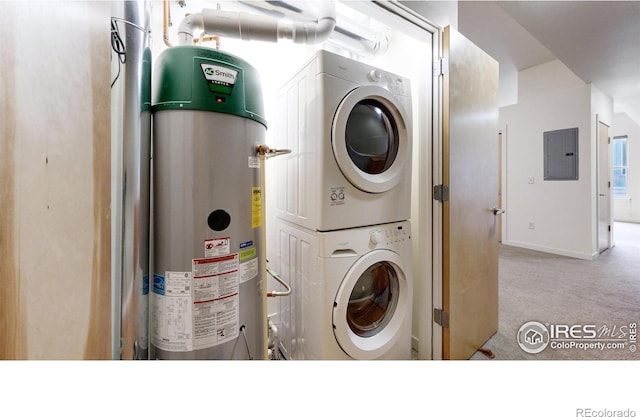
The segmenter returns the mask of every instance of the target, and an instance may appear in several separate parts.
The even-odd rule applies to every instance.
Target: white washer
[[[362,359],[409,360],[411,353],[412,288],[410,225],[408,221],[330,232],[314,232],[280,220],[277,224],[279,240],[277,261],[270,263],[292,287],[292,297],[282,297],[276,320],[281,344],[281,353],[288,359]]]
[[[293,150],[290,155],[273,159],[277,167],[276,180],[277,217],[313,230],[327,231],[407,220],[410,216],[412,128],[410,80],[329,52],[322,50],[279,90],[276,99],[277,119],[272,140],[276,147]]]

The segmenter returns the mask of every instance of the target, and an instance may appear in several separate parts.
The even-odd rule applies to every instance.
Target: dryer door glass
[[[351,111],[347,120],[345,135],[346,146],[349,156],[353,162],[360,170],[369,174],[379,174],[387,170],[393,163],[398,153],[399,143],[399,134],[394,118],[386,107],[376,100],[366,99],[357,103]]]
[[[351,292],[347,309],[347,322],[351,330],[360,337],[372,337],[385,327],[392,317],[398,302],[399,290],[398,276],[390,263],[382,261],[372,265],[360,276]]]

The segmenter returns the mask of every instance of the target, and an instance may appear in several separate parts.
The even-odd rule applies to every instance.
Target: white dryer
[[[410,225],[408,221],[330,232],[314,232],[283,221],[277,221],[278,251],[277,261],[270,263],[292,287],[292,297],[282,297],[277,317],[271,317],[277,322],[283,357],[289,359],[316,359],[411,360],[412,289]]]
[[[291,155],[275,159],[276,181],[277,217],[313,230],[327,231],[407,220],[410,216],[412,129],[410,81],[404,77],[322,50],[279,90],[276,99],[277,114],[273,138],[276,147],[291,149]]]

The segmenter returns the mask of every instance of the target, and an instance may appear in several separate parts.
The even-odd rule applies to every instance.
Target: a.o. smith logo
[[[238,74],[238,71],[225,67],[209,64],[200,63],[203,74],[209,85],[210,90],[214,92],[219,92],[229,94],[236,82]]]

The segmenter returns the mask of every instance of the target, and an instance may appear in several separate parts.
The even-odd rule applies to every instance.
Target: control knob
[[[367,76],[369,80],[374,82],[378,82],[380,81],[382,77],[382,73],[378,70],[370,70]]]
[[[383,243],[383,235],[381,231],[375,231],[370,234],[370,240],[372,244],[377,245]]]

